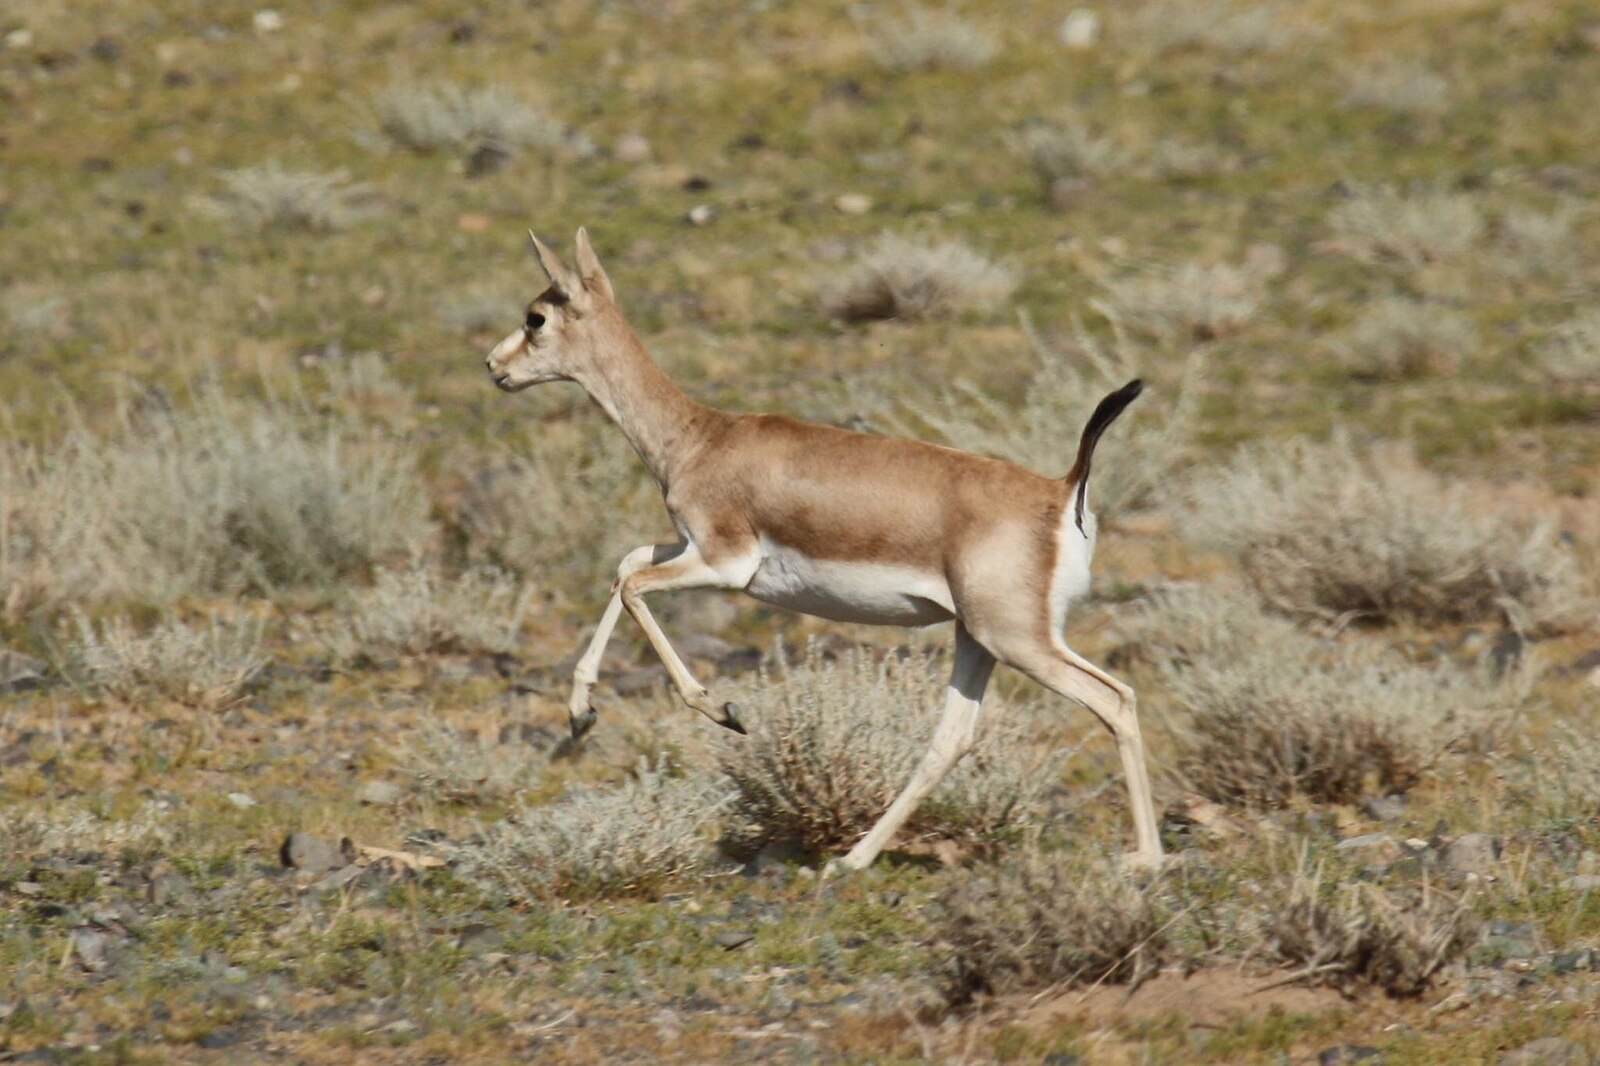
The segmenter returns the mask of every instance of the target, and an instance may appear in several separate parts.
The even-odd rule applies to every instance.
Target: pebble
[[[616,141],[613,152],[616,159],[625,163],[639,163],[648,160],[652,153],[652,147],[648,139],[636,132],[622,134]]]
[[[1058,37],[1064,47],[1074,50],[1087,50],[1096,44],[1100,35],[1101,21],[1098,13],[1089,8],[1078,8],[1069,13],[1059,26]]]
[[[246,810],[258,806],[257,801],[247,794],[240,792],[232,792],[227,794],[226,798],[233,806],[242,810]]]
[[[753,931],[740,930],[719,932],[713,935],[713,943],[727,951],[733,951],[754,941],[756,935]]]
[[[1440,863],[1447,872],[1463,876],[1471,875],[1491,876],[1498,870],[1502,846],[1500,838],[1486,833],[1468,833],[1448,843],[1440,852]]]
[[[280,849],[280,859],[285,867],[319,873],[343,865],[343,857],[336,847],[307,833],[295,832],[286,839]]]
[[[834,207],[842,214],[854,216],[864,215],[872,209],[873,201],[869,196],[859,193],[846,193],[839,196],[835,201]]]
[[[709,204],[698,204],[689,210],[686,217],[689,223],[696,226],[705,226],[711,223],[715,218],[715,211]]]
[[[284,18],[276,9],[263,9],[254,13],[252,20],[252,27],[257,33],[264,34],[276,32],[284,28]]]
[[[1398,820],[1404,814],[1407,804],[1405,796],[1400,794],[1394,794],[1389,796],[1368,798],[1361,805],[1362,813],[1374,821],[1387,822]]]
[[[85,970],[96,973],[105,970],[108,962],[109,937],[104,933],[88,927],[81,927],[72,931],[71,938],[72,950]]]
[[[359,802],[366,805],[379,806],[391,806],[399,802],[403,795],[403,790],[395,783],[383,781],[369,781],[362,784],[358,794]]]

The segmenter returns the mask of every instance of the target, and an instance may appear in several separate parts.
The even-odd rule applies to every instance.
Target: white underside
[[[762,538],[760,562],[744,590],[753,597],[772,605],[838,621],[889,625],[920,626],[945,621],[955,616],[950,589],[943,577],[907,567],[871,563],[818,560]]]
[[[1096,524],[1093,514],[1086,510],[1084,516],[1084,530],[1080,532],[1075,519],[1074,509],[1070,504],[1064,510],[1061,523],[1056,533],[1057,543],[1056,560],[1050,583],[1050,605],[1052,629],[1059,636],[1064,629],[1068,611],[1072,604],[1086,597],[1089,593],[1091,581],[1090,568],[1095,544]]]

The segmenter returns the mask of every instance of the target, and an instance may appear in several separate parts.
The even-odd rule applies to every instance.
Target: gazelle
[[[651,592],[697,588],[740,589],[761,601],[834,620],[914,627],[955,620],[955,657],[946,703],[929,751],[893,805],[841,861],[847,869],[867,867],[975,741],[982,698],[996,661],[1009,664],[1054,692],[1089,707],[1116,739],[1130,795],[1138,865],[1157,865],[1162,855],[1133,690],[1070,650],[1062,636],[1069,605],[1088,591],[1097,524],[1086,500],[1093,451],[1102,433],[1142,390],[1137,379],[1103,399],[1086,425],[1072,469],[1060,480],[1043,477],[1011,463],[908,440],[885,438],[773,415],[734,415],[699,404],[680,391],[649,355],[625,319],[584,228],[577,230],[575,272],[531,233],[534,252],[550,284],[528,307],[524,321],[491,351],[485,362],[495,384],[508,393],[550,381],[576,381],[623,433],[658,482],[678,542],[643,546],[625,555],[597,630],[577,663],[568,711],[574,737],[581,737],[597,720],[589,701],[604,650],[623,608],[638,622],[687,705],[727,728],[744,733],[734,704],[716,704],[675,652],[644,602]]]

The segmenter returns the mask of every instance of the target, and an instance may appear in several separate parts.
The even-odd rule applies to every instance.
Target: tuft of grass
[[[1498,269],[1513,277],[1548,276],[1563,274],[1571,269],[1576,258],[1571,237],[1573,227],[1579,216],[1578,210],[1570,205],[1563,204],[1548,212],[1526,207],[1511,207],[1503,213],[1498,222],[1498,247],[1494,262]]]
[[[999,51],[999,43],[987,30],[950,9],[939,10],[908,3],[897,16],[881,17],[870,24],[867,31],[869,48],[878,62],[886,68],[903,71],[941,69],[974,70],[988,65]]]
[[[428,566],[415,566],[405,571],[381,571],[372,588],[362,592],[329,641],[342,659],[469,652],[510,652],[521,644],[521,628],[531,605],[532,589],[499,571],[485,567],[449,577]]]
[[[1273,879],[1263,885],[1251,911],[1256,914],[1262,954],[1313,982],[1334,985],[1348,992],[1362,985],[1377,987],[1392,996],[1409,997],[1423,993],[1442,969],[1464,955],[1476,943],[1480,924],[1473,914],[1469,896],[1453,896],[1426,882],[1386,885],[1342,878],[1325,880],[1321,868],[1309,872],[1303,864],[1292,876]]]
[[[481,846],[465,856],[463,873],[500,891],[517,903],[542,903],[556,897],[570,898],[645,894],[674,876],[713,868],[719,862],[711,837],[732,797],[726,782],[713,774],[676,778],[641,764],[633,778],[617,788],[583,788],[550,805],[522,808],[514,818],[486,829]]]
[[[835,661],[827,661],[813,644],[798,663],[765,676],[741,694],[740,705],[749,736],[724,745],[719,763],[736,791],[732,814],[747,825],[738,832],[754,847],[774,839],[821,851],[852,845],[869,830],[903,788],[928,749],[944,702],[947,671],[937,657],[919,653],[875,661],[864,649],[852,649]],[[1030,806],[1054,774],[1022,757],[1022,731],[990,700],[977,743],[907,823],[904,833],[927,838],[982,840],[1018,826],[1028,817]]]
[[[1019,283],[1016,272],[985,257],[959,241],[924,242],[884,233],[858,256],[853,266],[843,276],[830,279],[821,289],[821,302],[826,315],[848,322],[901,319],[910,320],[952,315],[961,311],[992,312],[1010,300]]]
[[[223,190],[206,203],[212,212],[243,228],[258,230],[279,229],[325,231],[339,230],[376,216],[380,211],[379,200],[370,184],[352,183],[344,170],[327,173],[287,170],[275,162],[221,172]]]
[[[1130,163],[1129,156],[1108,138],[1096,135],[1083,125],[1074,123],[1066,125],[1034,125],[1023,130],[1011,139],[1012,147],[1026,160],[1047,191],[1057,182],[1097,177],[1123,172]]]
[[[1327,220],[1337,249],[1363,262],[1388,262],[1416,268],[1458,256],[1473,247],[1485,232],[1485,221],[1477,202],[1470,194],[1428,191],[1403,196],[1391,189],[1371,189],[1362,191],[1333,209]]]
[[[417,556],[433,530],[413,454],[377,434],[359,434],[337,421],[309,420],[277,401],[246,407],[209,393],[187,412],[125,410],[114,433],[103,437],[78,424],[52,446],[0,445],[0,604],[11,616],[73,603],[124,601],[160,605],[194,594],[276,590],[293,586],[324,588],[341,579],[364,575],[377,563],[398,556]]]
[[[1130,328],[1156,337],[1208,341],[1237,333],[1255,318],[1265,298],[1265,279],[1259,272],[1226,264],[1205,265],[1190,263],[1176,269],[1148,271],[1106,283],[1107,302]]]
[[[1229,553],[1269,604],[1290,613],[1328,618],[1354,617],[1385,623],[1408,619],[1426,623],[1475,622],[1503,618],[1524,629],[1562,628],[1575,619],[1591,592],[1576,561],[1547,525],[1532,525],[1500,512],[1473,509],[1463,486],[1449,483],[1426,469],[1405,449],[1358,446],[1342,433],[1322,444],[1303,440],[1241,449],[1229,464],[1197,478],[1191,487],[1192,508],[1185,525],[1194,539]]]
[[[434,722],[414,730],[408,730],[400,742],[397,754],[400,765],[412,776],[421,792],[438,801],[483,805],[507,801],[540,787],[545,777],[546,757],[530,744],[497,744],[494,739]]]
[[[1600,381],[1600,310],[1588,309],[1554,329],[1536,350],[1536,357],[1541,368],[1551,377],[1564,382]]]
[[[1140,8],[1130,22],[1134,40],[1159,53],[1185,49],[1205,49],[1233,56],[1279,52],[1298,42],[1303,34],[1283,19],[1284,6],[1276,3],[1241,4],[1226,0],[1154,0]]]
[[[1332,345],[1343,366],[1354,374],[1384,380],[1404,380],[1454,368],[1475,352],[1478,342],[1478,331],[1467,317],[1452,309],[1401,297],[1386,297],[1367,306],[1356,320]]]
[[[80,615],[76,619],[77,637],[64,672],[78,677],[89,686],[129,705],[160,698],[204,710],[216,710],[236,702],[269,662],[262,651],[263,625],[258,619],[226,620],[213,616],[205,625],[191,626],[176,618],[165,618],[148,631],[140,634],[126,618],[117,617],[95,623]]]
[[[551,151],[571,146],[575,140],[562,124],[534,108],[513,93],[498,88],[470,89],[451,84],[420,85],[393,84],[376,97],[372,105],[382,132],[397,145],[419,153],[444,152],[468,155],[485,148],[511,154],[524,150]]]
[[[934,433],[941,442],[962,450],[1004,458],[1046,475],[1066,472],[1084,425],[1101,397],[1138,375],[1146,355],[1131,341],[1112,312],[1109,339],[1097,337],[1077,321],[1067,350],[1053,349],[1023,320],[1038,363],[1019,407],[1006,406],[967,381],[944,390],[931,402],[877,400],[878,413],[890,430],[914,437]],[[1098,452],[1090,490],[1094,513],[1103,525],[1150,503],[1158,487],[1164,485],[1187,459],[1197,432],[1203,381],[1203,361],[1196,353],[1187,360],[1183,376],[1170,391],[1155,385],[1126,415],[1127,427],[1111,431],[1114,439]]]
[[[1455,664],[1414,665],[1384,647],[1324,638],[1285,618],[1266,614],[1251,596],[1195,588],[1163,594],[1142,608],[1134,624],[1138,643],[1156,660],[1162,695],[1182,716],[1173,723],[1180,773],[1196,792],[1218,802],[1255,807],[1278,807],[1302,798],[1318,803],[1348,803],[1370,796],[1404,792],[1417,784],[1452,744],[1481,731],[1486,722],[1508,719],[1527,694],[1521,678],[1496,685]]]
[[[1436,116],[1444,114],[1451,106],[1451,85],[1446,79],[1417,62],[1399,59],[1391,59],[1354,71],[1349,75],[1344,101],[1349,106],[1379,109],[1412,116]]]
[[[1138,983],[1158,969],[1167,947],[1166,918],[1151,891],[1143,889],[1109,864],[1087,861],[1066,853],[1042,854],[1031,849],[1017,862],[1000,869],[977,869],[960,872],[936,900],[936,931],[948,955],[947,996],[961,1005],[980,993],[995,994],[1045,987],[1077,987],[1108,983]]]

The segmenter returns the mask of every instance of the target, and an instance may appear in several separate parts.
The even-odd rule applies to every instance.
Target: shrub
[[[1450,108],[1451,86],[1447,80],[1418,63],[1392,59],[1354,72],[1350,76],[1344,99],[1349,106],[1374,108],[1416,116],[1438,116]]]
[[[243,227],[261,230],[276,228],[325,231],[341,229],[378,214],[379,204],[371,185],[351,184],[345,171],[322,173],[286,170],[274,163],[221,172],[224,190],[208,203],[213,212]]]
[[[1471,195],[1433,191],[1403,197],[1388,189],[1365,190],[1337,206],[1328,217],[1338,249],[1364,262],[1394,262],[1414,268],[1450,258],[1469,250],[1482,236],[1486,224],[1475,200]]]
[[[828,315],[849,322],[894,319],[919,319],[953,314],[961,310],[990,311],[1009,300],[1019,283],[1015,271],[993,262],[960,242],[925,243],[885,233],[859,256],[854,266],[841,277],[831,280],[821,291],[822,306]]]
[[[719,761],[737,793],[732,813],[748,824],[740,833],[752,847],[777,839],[820,851],[852,845],[871,828],[907,783],[929,747],[945,698],[947,671],[938,658],[919,653],[877,661],[858,648],[829,663],[812,644],[798,664],[764,676],[737,696],[749,737],[726,743]],[[1037,767],[1021,757],[1022,729],[990,701],[977,744],[906,823],[905,833],[932,838],[982,840],[1023,823],[1033,802],[1054,775],[1052,766]]]
[[[504,801],[539,787],[544,779],[547,758],[536,747],[525,744],[500,744],[489,738],[438,723],[431,723],[405,733],[398,748],[398,761],[411,775],[422,792],[437,800],[478,804]]]
[[[1560,381],[1575,382],[1600,380],[1600,310],[1591,309],[1583,312],[1555,329],[1536,350],[1536,356],[1541,367],[1548,375]]]
[[[1037,125],[1025,129],[1012,140],[1013,147],[1027,159],[1036,176],[1047,189],[1057,181],[1094,177],[1120,172],[1129,165],[1129,157],[1108,138],[1097,136],[1081,125],[1074,124],[1065,126]]]
[[[1416,784],[1452,743],[1478,729],[1498,713],[1507,719],[1525,694],[1518,684],[1495,685],[1454,664],[1412,665],[1388,649],[1322,638],[1281,617],[1266,615],[1251,597],[1199,589],[1165,593],[1142,608],[1135,624],[1138,646],[1157,663],[1161,697],[1181,713],[1173,724],[1180,772],[1195,791],[1218,802],[1251,806],[1282,806],[1298,798],[1337,804],[1406,790]]]
[[[399,146],[418,152],[449,152],[469,155],[483,148],[513,154],[524,149],[553,150],[573,144],[573,138],[560,123],[533,108],[512,93],[498,89],[468,89],[448,84],[423,86],[394,84],[378,96],[372,105],[383,133]]]
[[[359,435],[340,422],[304,420],[279,402],[243,407],[212,392],[188,412],[124,411],[116,431],[104,438],[77,424],[52,448],[0,444],[0,603],[13,617],[31,608],[51,609],[65,602],[114,601],[166,604],[192,593],[270,592],[285,586],[315,586],[363,573],[376,563],[400,555],[416,555],[432,529],[412,453],[374,434]]]
[[[1579,212],[1569,205],[1562,205],[1548,212],[1522,207],[1509,208],[1501,217],[1498,225],[1499,247],[1493,261],[1502,272],[1514,277],[1536,275],[1554,275],[1570,270],[1575,256],[1570,234]]]
[[[1038,362],[1018,408],[1007,407],[967,381],[941,391],[933,402],[891,401],[881,396],[867,398],[891,431],[910,436],[933,434],[942,442],[962,450],[1004,458],[1046,475],[1065,473],[1075,454],[1082,429],[1099,400],[1137,375],[1142,356],[1112,316],[1110,341],[1102,341],[1076,322],[1069,352],[1052,351],[1024,320]],[[1201,358],[1194,355],[1172,393],[1154,388],[1130,409],[1108,445],[1097,452],[1090,493],[1093,510],[1103,525],[1150,502],[1156,487],[1168,481],[1186,457],[1196,434],[1203,383]]]
[[[956,1003],[965,1003],[978,993],[1002,994],[1022,989],[1085,986],[1108,982],[1137,984],[1158,969],[1167,947],[1166,918],[1151,892],[1108,865],[1086,862],[1068,854],[1028,852],[1019,861],[1002,869],[962,871],[938,897],[935,927],[949,954],[948,996]]]
[[[730,790],[722,779],[707,774],[677,779],[641,765],[635,778],[615,789],[581,789],[548,806],[522,808],[518,816],[485,831],[483,843],[464,859],[466,874],[496,886],[515,902],[543,902],[555,897],[608,896],[646,893],[671,877],[713,867],[719,860],[709,839],[730,800]]]
[[[1264,279],[1257,271],[1220,264],[1208,266],[1191,263],[1175,270],[1151,271],[1107,283],[1107,302],[1132,329],[1158,337],[1210,340],[1236,333],[1255,317],[1264,299]]]
[[[1469,898],[1452,896],[1425,882],[1388,885],[1339,878],[1324,882],[1321,869],[1309,875],[1303,867],[1292,876],[1266,881],[1248,912],[1255,915],[1263,954],[1277,964],[1293,968],[1308,981],[1338,986],[1347,992],[1359,985],[1373,985],[1394,996],[1414,996],[1424,992],[1441,969],[1461,956],[1476,942],[1479,923],[1471,914]]]
[[[978,69],[988,64],[999,50],[998,42],[986,30],[948,9],[941,11],[909,4],[895,17],[882,18],[869,28],[869,46],[880,64],[894,70],[910,70],[947,68],[967,70]]]
[[[1194,481],[1187,527],[1196,540],[1219,547],[1237,560],[1253,584],[1273,606],[1289,612],[1330,618],[1352,616],[1376,621],[1473,622],[1504,616],[1523,628],[1554,628],[1569,625],[1589,591],[1575,560],[1549,530],[1494,511],[1480,513],[1469,506],[1464,486],[1449,484],[1423,467],[1404,448],[1360,447],[1341,434],[1324,444],[1302,440],[1243,448],[1229,464]]]
[[[1192,48],[1210,49],[1229,55],[1277,52],[1297,42],[1303,35],[1282,19],[1283,7],[1278,4],[1240,4],[1227,0],[1156,0],[1141,7],[1131,22],[1135,38],[1158,52]]]
[[[1453,310],[1400,297],[1388,297],[1369,305],[1333,346],[1344,365],[1354,373],[1386,380],[1416,378],[1435,370],[1451,368],[1473,353],[1478,343],[1477,330],[1468,318]]]
[[[509,652],[520,646],[520,630],[531,603],[531,589],[493,568],[475,570],[450,578],[434,570],[419,566],[406,571],[380,573],[374,586],[359,595],[352,611],[342,619],[330,639],[339,657],[349,660],[359,656],[404,655],[412,656],[457,652]]]
[[[215,710],[237,701],[268,662],[261,649],[263,626],[256,618],[230,622],[212,617],[205,626],[192,627],[175,618],[164,619],[148,632],[140,635],[124,617],[93,624],[81,615],[77,619],[77,640],[64,671],[126,704],[152,699],[166,699],[204,710]]]

